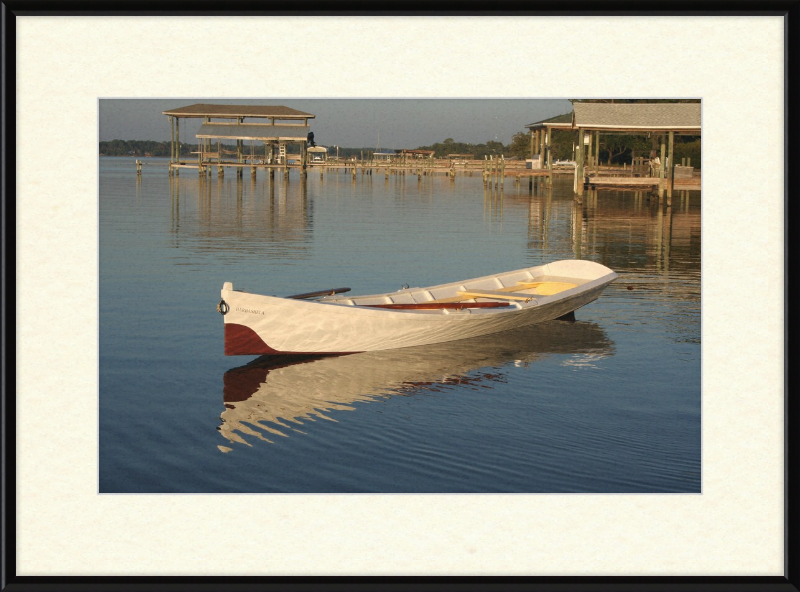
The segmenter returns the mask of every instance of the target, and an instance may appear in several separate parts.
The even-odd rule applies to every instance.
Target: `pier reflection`
[[[488,183],[484,185],[483,193],[484,197],[484,220],[491,218],[492,221],[498,221],[502,222],[503,212],[503,204],[504,192],[502,184],[498,187]]]
[[[287,436],[310,420],[330,419],[326,414],[331,411],[354,410],[352,403],[370,401],[394,395],[407,396],[446,389],[456,385],[468,388],[486,387],[497,381],[503,381],[510,367],[528,366],[547,355],[558,354],[567,356],[563,363],[570,366],[585,366],[614,353],[614,345],[599,325],[587,322],[556,320],[521,329],[439,345],[370,352],[337,357],[307,356],[263,356],[246,365],[225,372],[223,396],[225,409],[221,415],[220,433],[229,442],[249,445],[248,436],[271,443],[274,436]]]
[[[309,199],[306,178],[295,179],[281,178],[245,179],[232,175],[228,178],[185,175],[170,177],[172,236],[178,243],[189,240],[194,248],[201,250],[207,247],[222,248],[228,251],[268,254],[273,257],[299,259],[306,258],[313,236],[313,200]]]
[[[676,194],[670,207],[656,192],[644,191],[588,190],[579,201],[556,184],[555,190],[506,192],[503,204],[507,217],[516,218],[523,216],[527,219],[527,249],[537,256],[560,258],[566,253],[577,259],[590,259],[627,273],[630,281],[651,283],[655,273],[665,288],[667,278],[697,278],[700,272],[701,224],[700,191],[681,191]],[[671,283],[670,295],[695,300],[700,296],[693,284],[686,282]]]

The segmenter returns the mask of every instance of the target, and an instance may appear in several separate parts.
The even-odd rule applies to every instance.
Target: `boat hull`
[[[577,310],[595,300],[616,276],[612,270],[595,263],[578,261],[556,270],[559,277],[577,278],[581,285],[552,295],[530,294],[530,300],[517,301],[507,308],[415,311],[373,308],[345,304],[355,301],[341,298],[320,302],[287,299],[235,291],[229,283],[222,289],[222,298],[228,308],[225,317],[225,355],[304,354],[342,354],[383,350],[440,343],[481,336],[555,319]],[[544,275],[539,267],[457,283],[415,290],[419,293],[446,292],[450,286],[455,294],[458,288],[485,285],[488,281],[527,273],[531,278]],[[387,298],[394,294],[361,297],[366,299]]]

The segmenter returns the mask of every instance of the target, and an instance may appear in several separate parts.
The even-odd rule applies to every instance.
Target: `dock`
[[[606,177],[589,177],[583,186],[594,189],[597,188],[603,189],[622,188],[657,188],[665,181],[658,177],[630,177],[608,176]],[[700,176],[689,179],[675,179],[673,182],[673,189],[690,190],[701,190]]]
[[[281,163],[269,163],[262,160],[243,158],[241,162],[229,161],[200,161],[178,160],[174,162],[136,160],[137,174],[141,175],[143,166],[168,166],[171,175],[178,175],[181,169],[195,170],[202,176],[210,176],[215,169],[219,178],[224,177],[226,169],[233,169],[240,177],[245,169],[249,169],[254,179],[260,170],[273,178],[277,171],[287,178],[293,173],[302,177],[317,173],[323,178],[326,174],[345,172],[353,177],[382,175],[387,179],[391,176],[417,176],[420,181],[424,177],[445,176],[455,183],[456,177],[470,177],[481,176],[485,186],[503,187],[508,179],[518,186],[527,179],[530,190],[537,186],[550,186],[554,176],[576,176],[575,166],[558,166],[550,168],[528,168],[525,161],[500,158],[454,162],[448,159],[422,159],[390,161],[378,160],[328,160],[324,162],[304,163],[290,158]],[[639,169],[626,167],[598,167],[594,173],[584,177],[583,189],[614,189],[627,190],[652,189],[671,197],[672,190],[701,190],[701,179],[698,171],[687,177],[670,179],[665,177],[640,174]]]
[[[179,169],[194,169],[200,174],[210,174],[215,168],[218,175],[224,175],[225,168],[240,171],[250,169],[252,176],[258,171],[268,171],[273,176],[275,171],[280,171],[287,175],[293,171],[303,175],[316,172],[320,173],[345,171],[354,175],[367,175],[382,174],[386,176],[399,174],[425,176],[444,175],[454,179],[457,176],[483,176],[485,181],[510,177],[518,181],[523,178],[549,179],[554,175],[565,174],[574,175],[572,168],[554,169],[527,169],[524,161],[507,160],[502,157],[483,160],[462,161],[456,164],[447,159],[419,159],[403,161],[349,160],[328,160],[324,162],[306,163],[292,159],[290,154],[290,158],[278,163],[265,162],[261,159],[251,159],[243,158],[240,162],[219,160],[214,161],[181,159],[172,162],[136,160],[137,173],[141,174],[143,166],[159,166],[168,167],[171,174],[178,174]]]

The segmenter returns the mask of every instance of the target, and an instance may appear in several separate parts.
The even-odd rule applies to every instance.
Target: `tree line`
[[[101,156],[170,156],[170,141],[162,142],[147,140],[125,140],[115,139],[111,141],[99,141],[99,152]],[[193,145],[181,143],[181,154],[188,154],[193,150],[197,150],[197,144]]]

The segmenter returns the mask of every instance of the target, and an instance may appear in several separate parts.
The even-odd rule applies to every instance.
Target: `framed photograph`
[[[463,14],[168,13],[4,5],[4,352],[4,590],[171,588],[355,589],[726,590],[798,590],[796,409],[787,387],[787,212],[793,177],[797,1],[697,12]]]

